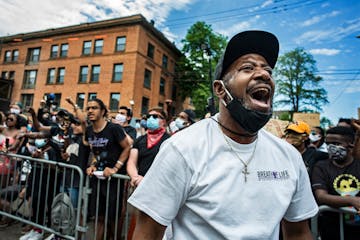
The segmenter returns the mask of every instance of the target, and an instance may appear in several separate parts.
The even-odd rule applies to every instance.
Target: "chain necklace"
[[[256,148],[258,140],[257,138],[256,141],[253,151],[250,156],[248,161],[246,162],[240,158],[240,157],[236,151],[233,148],[223,132],[222,131],[219,125],[218,125],[223,136],[229,148],[233,153],[241,162],[244,166],[244,169],[241,171],[244,175],[245,184],[247,181],[247,175],[251,174],[250,173],[248,170],[248,166],[253,158],[255,153]]]

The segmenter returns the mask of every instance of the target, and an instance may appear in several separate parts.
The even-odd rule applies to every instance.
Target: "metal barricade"
[[[6,157],[10,159],[9,167],[13,169],[5,174],[0,173],[0,177],[6,180],[6,184],[0,187],[0,191],[2,194],[2,198],[8,201],[10,205],[18,196],[20,192],[9,192],[8,189],[17,189],[20,191],[26,187],[26,189],[23,200],[29,200],[29,210],[31,214],[27,216],[22,215],[10,208],[1,207],[0,214],[18,221],[34,226],[47,232],[54,233],[66,239],[77,239],[79,232],[83,228],[80,224],[80,217],[81,211],[77,211],[81,208],[82,202],[81,198],[77,197],[77,209],[75,209],[75,230],[73,235],[67,235],[54,231],[51,227],[51,221],[50,214],[52,201],[57,194],[66,190],[66,188],[77,188],[80,197],[82,194],[84,182],[84,175],[82,170],[77,166],[61,162],[57,162],[49,160],[34,158],[22,155],[0,153],[1,156]],[[25,179],[20,179],[22,169],[26,163],[31,165],[31,170]],[[79,187],[74,186],[74,179],[77,178]],[[71,199],[73,193],[68,193]]]
[[[102,180],[94,176],[91,177],[84,175],[83,170],[77,166],[55,161],[33,158],[21,155],[0,152],[0,157],[6,157],[11,162],[7,165],[8,171],[0,172],[0,178],[4,184],[0,184],[0,191],[1,197],[6,199],[10,203],[16,200],[18,193],[24,186],[28,186],[26,193],[24,198],[34,202],[30,205],[37,210],[28,216],[20,215],[9,208],[0,207],[0,216],[2,215],[33,226],[46,232],[55,234],[65,239],[84,239],[88,240],[97,239],[127,239],[128,221],[129,217],[127,203],[127,185],[130,178],[126,175],[115,174],[108,178]],[[72,199],[72,203],[75,209],[75,215],[76,217],[74,234],[67,235],[55,230],[51,226],[51,200],[61,192],[66,192]],[[25,181],[22,187],[16,177],[17,169],[21,168],[25,162],[29,162],[31,166],[31,173]],[[17,193],[6,191],[13,188],[18,189]],[[74,193],[72,189],[76,189],[78,194]],[[37,196],[35,203],[33,196]],[[89,212],[91,216],[88,217]]]
[[[322,205],[320,206],[319,207],[319,211],[317,215],[312,218],[311,219],[311,226],[312,234],[314,239],[319,239],[318,219],[319,215],[320,214],[324,212],[334,212],[339,213],[339,229],[340,227],[339,238],[340,240],[344,240],[344,221],[343,214],[347,213],[351,214],[355,214],[357,213],[355,209],[343,208],[333,208],[326,205]]]
[[[127,175],[115,174],[106,179],[99,179],[94,176],[86,178],[85,190],[84,193],[88,196],[83,199],[89,199],[84,202],[84,209],[88,209],[88,211],[84,211],[84,218],[86,219],[88,213],[92,214],[88,223],[88,228],[85,239],[127,239],[129,217],[127,200],[128,196],[127,190],[128,188],[128,180],[130,179]],[[104,226],[102,230],[102,225]]]

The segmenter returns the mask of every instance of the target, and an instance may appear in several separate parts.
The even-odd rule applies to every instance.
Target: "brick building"
[[[54,93],[57,101],[63,108],[68,108],[65,98],[69,96],[76,100],[77,104],[84,108],[88,100],[94,97],[101,98],[113,113],[122,105],[129,106],[133,104],[134,117],[139,117],[151,107],[164,104],[166,99],[174,99],[175,93],[173,86],[175,64],[181,53],[169,40],[141,15],[134,15],[126,17],[34,32],[3,37],[0,38],[0,69],[2,81],[9,81],[8,85],[12,88],[11,101],[21,101],[24,106],[32,106],[37,109],[42,98],[49,93]]]

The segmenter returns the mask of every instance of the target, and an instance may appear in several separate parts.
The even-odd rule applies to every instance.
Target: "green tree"
[[[211,96],[211,83],[209,78],[210,66],[211,68],[212,76],[215,69],[216,64],[226,45],[227,41],[226,37],[213,31],[212,27],[204,22],[197,22],[189,28],[185,38],[181,41],[183,45],[182,52],[184,56],[180,60],[177,64],[175,82],[178,87],[179,93],[183,99],[188,96],[190,96],[196,109],[197,116],[203,116],[206,112],[205,108],[207,103],[207,98]],[[209,62],[209,54],[210,58],[211,66]]]
[[[324,129],[326,130],[327,129],[331,127],[332,126],[334,126],[332,122],[329,118],[323,117],[320,119],[320,126]]]
[[[297,48],[294,50],[286,53],[278,59],[275,71],[274,77],[276,81],[276,97],[275,106],[290,106],[290,111],[295,112],[313,112],[322,111],[322,106],[328,103],[326,90],[319,86],[323,79],[315,74],[317,71],[316,62],[311,54],[307,53],[303,48]]]

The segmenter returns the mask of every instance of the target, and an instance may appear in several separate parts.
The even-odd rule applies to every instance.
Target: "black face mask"
[[[252,110],[245,108],[240,100],[233,98],[222,82],[225,91],[228,96],[229,96],[231,100],[230,102],[226,104],[224,100],[222,100],[225,107],[229,110],[230,114],[241,127],[245,130],[251,134],[253,134],[257,132],[268,122],[272,115],[272,109],[269,113],[265,113],[254,110]]]

